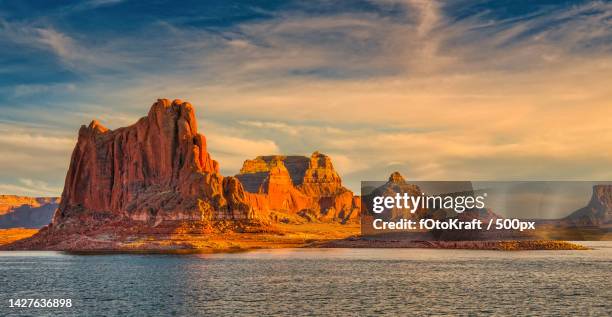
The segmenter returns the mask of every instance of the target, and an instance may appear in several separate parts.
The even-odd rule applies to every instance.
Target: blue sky
[[[611,179],[612,152],[605,150],[612,141],[612,84],[612,3],[607,1],[256,1],[126,1],[115,0],[65,1],[0,1],[0,167],[0,193],[59,196],[78,128],[95,118],[111,128],[127,125],[144,115],[156,98],[182,98],[196,105],[201,132],[208,137],[211,155],[220,162],[223,175],[235,175],[244,159],[267,154],[307,154],[317,150],[330,154],[348,185],[358,191],[359,181],[384,179],[391,171],[399,170],[409,179],[433,180],[446,179]]]

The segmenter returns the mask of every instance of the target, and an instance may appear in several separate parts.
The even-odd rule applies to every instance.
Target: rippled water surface
[[[589,315],[612,316],[612,244],[608,242],[593,242],[594,251],[532,251],[510,252],[460,250],[388,249],[298,249],[270,250],[233,254],[196,255],[75,255],[52,252],[0,252],[0,315],[31,315],[56,316],[64,314],[79,316],[128,315],[149,316],[242,315],[387,315],[429,314],[438,315],[561,315],[582,316]],[[71,298],[74,306],[69,309],[8,308],[10,298]]]

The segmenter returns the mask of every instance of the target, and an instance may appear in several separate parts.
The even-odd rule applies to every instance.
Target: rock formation
[[[587,206],[577,210],[564,219],[572,225],[581,226],[599,226],[612,224],[612,185],[594,185],[592,196]]]
[[[287,216],[302,219],[347,222],[358,217],[360,200],[344,187],[329,158],[316,152],[310,157],[262,157],[246,162],[241,174],[236,177],[224,177],[219,172],[219,165],[207,152],[205,136],[198,133],[194,110],[191,104],[178,100],[161,99],[153,104],[148,114],[130,126],[113,130],[108,129],[95,120],[80,129],[67,174],[60,204],[50,224],[34,236],[14,244],[10,248],[38,248],[42,246],[55,248],[88,249],[92,240],[101,243],[96,237],[122,236],[126,238],[133,234],[161,234],[267,230],[265,224],[276,221],[287,221]],[[70,239],[79,240],[67,247]]]
[[[330,157],[315,151],[310,158],[302,156],[260,156],[252,160],[245,161],[240,172],[236,177],[244,184],[244,188],[249,191],[253,201],[258,200],[254,207],[263,213],[278,212],[293,215],[298,215],[309,220],[345,222],[355,220],[359,217],[360,199],[342,185],[340,175],[334,170]]]
[[[364,198],[364,200],[367,204],[365,208],[369,214],[373,214],[373,206],[370,205],[374,196],[388,196],[393,197],[397,194],[407,194],[410,196],[421,196],[423,192],[419,186],[417,185],[407,183],[401,174],[397,171],[390,174],[387,182],[376,188]],[[409,209],[403,208],[395,208],[390,209],[383,215],[389,219],[387,220],[412,219],[418,219],[423,218],[426,211],[419,208],[415,213],[411,213]]]
[[[57,208],[60,199],[56,197],[29,197],[10,195],[0,195],[0,229],[15,228],[40,228],[50,223],[54,212]]]
[[[53,231],[98,226],[108,223],[120,222],[125,226],[144,224],[150,228],[176,222],[197,222],[202,223],[222,220],[241,221],[253,219],[253,209],[247,202],[242,186],[235,178],[220,176],[218,163],[212,159],[207,151],[205,136],[199,134],[192,104],[178,100],[159,99],[151,108],[148,114],[129,127],[109,130],[96,121],[80,128],[77,144],[73,152],[60,205],[48,230]]]
[[[443,221],[454,219],[462,221],[469,221],[476,219],[487,222],[491,219],[502,218],[488,208],[472,208],[459,213],[450,208],[445,208],[439,205],[419,205],[413,214],[409,208],[399,208],[395,206],[391,208],[386,208],[383,212],[378,214],[374,213],[373,198],[381,196],[386,197],[394,197],[399,193],[401,197],[405,194],[411,197],[439,196],[443,197],[464,196],[471,196],[475,195],[471,182],[426,182],[414,184],[407,182],[399,172],[393,172],[389,177],[387,182],[376,184],[370,184],[372,187],[362,193],[364,204],[362,222],[362,234],[367,235],[385,235],[391,231],[375,230],[372,225],[373,219],[381,219],[385,221],[396,221],[403,219],[418,221],[422,219],[431,219]],[[395,232],[387,238],[396,238],[400,235],[417,240],[479,240],[489,238],[501,238],[503,234],[516,235],[512,233],[495,231],[489,232],[485,230],[452,230],[411,231]]]

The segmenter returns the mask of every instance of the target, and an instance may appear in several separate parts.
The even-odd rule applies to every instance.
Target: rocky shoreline
[[[19,240],[25,237],[16,235],[14,241],[7,240],[0,243],[0,250],[16,251],[21,250],[38,250],[61,251],[85,254],[122,253],[182,254],[199,253],[228,253],[264,249],[301,248],[392,248],[405,249],[409,248],[490,250],[505,251],[536,250],[589,250],[584,246],[572,242],[545,240],[512,240],[490,241],[439,241],[375,239],[359,236],[355,234],[356,226],[351,226],[344,228],[340,225],[325,225],[308,225],[299,231],[294,228],[285,228],[285,231],[262,233],[189,234],[130,234],[113,236],[102,234],[93,236],[80,234],[73,234],[67,237],[63,242],[56,244],[51,243],[43,247],[32,247],[27,244],[27,240]],[[317,226],[324,227],[329,231],[322,232]]]
[[[579,244],[563,241],[541,240],[523,240],[479,241],[427,241],[395,240],[375,240],[360,238],[351,239],[327,242],[316,246],[322,248],[416,248],[439,249],[459,249],[482,250],[512,251],[533,250],[588,250],[590,249]]]

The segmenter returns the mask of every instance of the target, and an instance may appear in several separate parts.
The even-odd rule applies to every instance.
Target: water
[[[284,315],[531,315],[611,316],[612,312],[612,244],[608,242],[593,242],[593,251],[531,251],[509,252],[461,250],[393,249],[297,249],[271,250],[234,254],[196,255],[74,255],[55,252],[0,252],[0,315],[16,316],[25,315],[48,316],[72,315],[80,316],[131,315],[143,316]],[[56,309],[9,308],[9,298],[71,298],[73,308]]]

